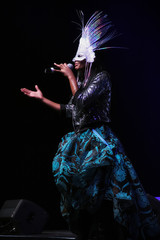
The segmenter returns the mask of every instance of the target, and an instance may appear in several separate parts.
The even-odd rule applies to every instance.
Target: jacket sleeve
[[[72,103],[72,97],[68,104],[60,104],[61,108],[61,113],[66,114],[64,115],[68,118],[72,117],[72,113],[74,105]]]
[[[81,91],[78,90],[75,95],[73,100],[77,107],[81,108],[85,108],[89,106],[92,103],[100,96],[105,92],[107,91],[107,90],[110,86],[110,81],[108,73],[104,71],[97,74],[91,81],[88,86]]]

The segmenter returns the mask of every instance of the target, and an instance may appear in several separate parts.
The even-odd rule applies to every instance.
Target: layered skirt
[[[94,129],[88,129],[85,131],[80,133],[70,132],[63,137],[58,147],[58,150],[53,160],[52,168],[55,182],[61,194],[61,209],[62,215],[67,221],[73,231],[78,232],[78,227],[76,223],[80,213],[84,211],[94,216],[101,210],[104,219],[106,216],[106,224],[108,215],[102,208],[104,202],[112,202],[112,210],[114,221],[125,228],[131,239],[137,239],[140,235],[144,240],[147,235],[148,237],[156,236],[160,233],[160,229],[156,214],[153,211],[149,201],[136,173],[131,162],[125,154],[123,147],[119,140],[108,126],[102,126]]]

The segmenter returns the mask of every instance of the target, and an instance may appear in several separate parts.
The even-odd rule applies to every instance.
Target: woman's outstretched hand
[[[22,88],[20,89],[21,91],[22,92],[26,95],[30,97],[34,97],[35,98],[43,100],[41,99],[43,99],[43,95],[41,91],[38,86],[39,85],[35,85],[35,87],[36,91],[33,91],[26,88]]]
[[[55,110],[60,111],[61,109],[61,105],[58,103],[52,101],[44,97],[41,91],[37,85],[35,85],[35,87],[36,91],[28,90],[30,89],[22,88],[20,89],[22,93],[23,92],[26,95],[30,97],[31,97],[41,100],[41,102],[42,102],[49,106]]]

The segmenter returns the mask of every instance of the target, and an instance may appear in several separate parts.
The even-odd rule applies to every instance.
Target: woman
[[[29,97],[35,97],[58,111],[64,111],[67,117],[72,117],[74,131],[67,134],[63,137],[53,161],[53,173],[56,184],[61,194],[61,211],[63,216],[69,224],[71,230],[78,234],[78,238],[83,240],[93,237],[99,239],[131,239],[133,240],[158,238],[160,231],[157,219],[152,209],[141,184],[130,161],[127,157],[120,142],[108,125],[110,121],[111,84],[108,73],[104,71],[98,71],[92,67],[95,57],[95,50],[99,50],[101,45],[112,38],[114,34],[109,34],[104,42],[101,37],[111,28],[106,22],[106,15],[102,16],[101,13],[95,13],[89,20],[86,25],[82,24],[82,35],[76,55],[73,60],[77,71],[77,79],[74,75],[72,71],[66,64],[55,64],[59,69],[55,70],[62,73],[68,78],[72,93],[72,97],[69,103],[65,105],[53,102],[44,97],[37,85],[35,87],[37,91],[32,91],[25,88],[20,90]]]

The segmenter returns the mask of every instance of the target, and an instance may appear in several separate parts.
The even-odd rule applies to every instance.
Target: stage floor
[[[50,240],[48,239],[52,240],[54,239],[57,240],[74,240],[76,237],[76,235],[69,231],[59,230],[60,231],[56,230],[58,231],[45,231],[40,234],[26,235],[15,235],[17,234],[11,235],[0,235],[0,239],[6,240],[10,239],[11,240],[26,240],[24,239],[29,240]]]

